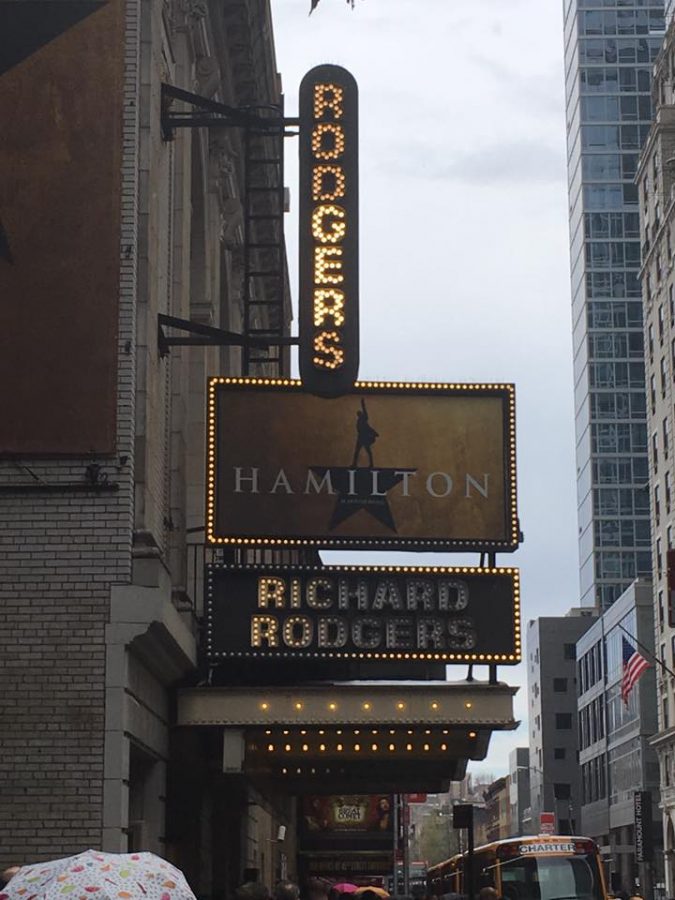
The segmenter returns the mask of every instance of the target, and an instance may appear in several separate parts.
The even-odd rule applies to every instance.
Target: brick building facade
[[[0,137],[0,160],[8,178],[0,194],[3,228],[10,249],[0,272],[0,293],[7,301],[2,324],[15,352],[13,381],[23,399],[3,409],[0,430],[0,638],[0,713],[0,864],[22,863],[98,847],[108,850],[149,849],[178,858],[192,874],[196,889],[213,890],[213,878],[237,880],[244,865],[265,866],[269,881],[280,864],[270,849],[275,820],[264,800],[243,786],[236,811],[246,815],[237,858],[215,874],[202,848],[212,845],[213,818],[192,797],[192,814],[203,839],[192,845],[167,823],[166,804],[186,810],[168,766],[174,685],[198,680],[197,622],[200,611],[204,512],[205,379],[208,373],[241,374],[239,347],[182,347],[160,354],[159,313],[239,332],[242,327],[242,129],[179,129],[169,141],[161,126],[162,83],[169,83],[236,107],[280,102],[268,0],[108,0],[84,12],[79,21],[61,21],[49,42],[23,47],[17,39],[19,59],[0,60],[3,114],[16,117],[28,96],[36,96],[33,125]],[[48,234],[63,245],[56,263],[41,252],[40,241]],[[194,742],[175,757],[200,768],[200,748]],[[69,365],[74,371],[68,385],[58,380]],[[29,317],[21,314],[33,302],[41,304]]]

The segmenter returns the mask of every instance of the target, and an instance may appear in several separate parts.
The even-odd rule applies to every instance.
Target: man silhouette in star
[[[362,448],[366,452],[368,459],[370,469],[374,468],[374,463],[372,451],[372,446],[379,435],[369,422],[368,415],[364,397],[361,400],[361,410],[357,411],[356,422],[357,439],[352,463],[352,467],[356,467]]]

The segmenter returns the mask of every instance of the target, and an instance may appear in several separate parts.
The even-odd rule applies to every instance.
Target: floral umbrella
[[[47,862],[23,866],[0,893],[0,900],[196,900],[181,871],[152,853],[115,854],[88,850],[78,855]]]

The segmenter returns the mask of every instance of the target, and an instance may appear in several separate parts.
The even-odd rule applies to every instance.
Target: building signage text
[[[207,569],[208,653],[213,660],[230,657],[308,657],[370,659],[443,660],[449,662],[496,662],[511,664],[520,661],[519,580],[517,569],[378,567],[233,567],[213,565]]]
[[[207,540],[215,544],[348,547],[368,549],[460,550],[477,549],[514,550],[519,543],[515,482],[515,430],[514,393],[511,385],[422,385],[357,383],[353,392],[327,402],[304,391],[298,381],[217,378],[210,381]]]
[[[323,65],[311,70],[302,81],[300,91],[300,195],[299,222],[300,278],[299,307],[300,351],[299,358],[301,379],[307,391],[324,396],[337,396],[351,389],[358,375],[359,346],[358,250],[358,94],[356,82],[349,72],[339,66]]]

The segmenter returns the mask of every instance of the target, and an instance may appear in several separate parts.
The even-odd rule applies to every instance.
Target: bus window
[[[603,893],[596,858],[592,855],[577,855],[568,857],[556,856],[522,856],[501,862],[501,892],[505,900],[603,900]]]

